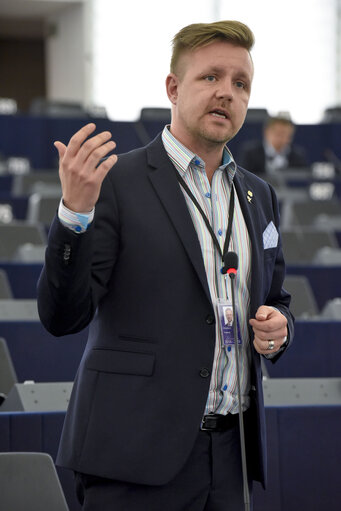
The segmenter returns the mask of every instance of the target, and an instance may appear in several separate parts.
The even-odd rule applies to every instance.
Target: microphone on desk
[[[223,255],[224,266],[221,270],[221,274],[226,274],[230,277],[231,283],[231,292],[233,315],[233,335],[235,350],[236,371],[237,379],[238,406],[240,435],[241,453],[243,480],[243,487],[245,511],[250,511],[250,500],[247,471],[246,452],[245,444],[244,423],[241,397],[240,378],[239,358],[238,335],[236,315],[235,290],[235,280],[238,268],[238,255],[234,252],[230,251]]]

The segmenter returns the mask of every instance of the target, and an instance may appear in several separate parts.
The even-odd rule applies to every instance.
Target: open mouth
[[[217,109],[210,112],[210,114],[214,116],[215,117],[222,119],[229,119],[229,117],[227,113],[221,110]]]

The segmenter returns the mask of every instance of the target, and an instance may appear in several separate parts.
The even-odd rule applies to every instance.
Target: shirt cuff
[[[77,233],[82,233],[86,231],[89,226],[92,222],[94,217],[94,208],[92,211],[84,213],[77,213],[72,211],[65,206],[62,199],[61,199],[58,210],[58,217],[61,222],[64,226]]]

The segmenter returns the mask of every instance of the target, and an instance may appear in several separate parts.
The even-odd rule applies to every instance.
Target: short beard
[[[211,133],[204,129],[199,131],[201,138],[213,146],[217,145],[219,146],[224,145],[230,141],[232,139],[233,139],[237,132],[234,133],[229,135],[226,134],[224,137],[219,137],[215,136]]]

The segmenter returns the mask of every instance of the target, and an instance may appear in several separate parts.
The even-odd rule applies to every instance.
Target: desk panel
[[[0,325],[0,336],[5,338],[20,382],[31,380],[38,382],[73,381],[86,344],[88,329],[79,333],[57,338],[49,334],[39,322],[10,322],[2,321]],[[270,377],[284,378],[317,377],[315,378],[341,377],[341,321],[296,321],[294,342],[285,354],[274,365],[269,361],[264,361]]]
[[[339,481],[339,462],[341,454],[341,438],[339,431],[341,420],[341,406],[326,407],[276,407],[266,408],[266,417],[268,433],[268,488],[266,493],[257,482],[254,487],[255,511],[323,511],[340,511],[341,488]],[[63,412],[27,413],[0,413],[0,451],[42,451],[50,454],[55,459],[64,417]],[[71,511],[81,511],[75,496],[72,472],[58,468],[59,476]]]
[[[274,364],[269,361],[265,361],[265,365],[269,373],[269,377],[286,378],[322,378],[341,377],[341,321],[296,321],[294,342],[284,355]]]
[[[28,380],[33,380],[36,382],[46,382],[73,381],[82,355],[84,350],[87,338],[87,329],[79,333],[69,335],[59,338],[53,336],[47,332],[40,322],[23,322],[0,322],[0,336],[6,339],[8,347],[17,375],[19,383]]]
[[[33,299],[37,297],[37,284],[42,268],[42,263],[0,262],[0,268],[6,271],[14,298],[23,299]]]

